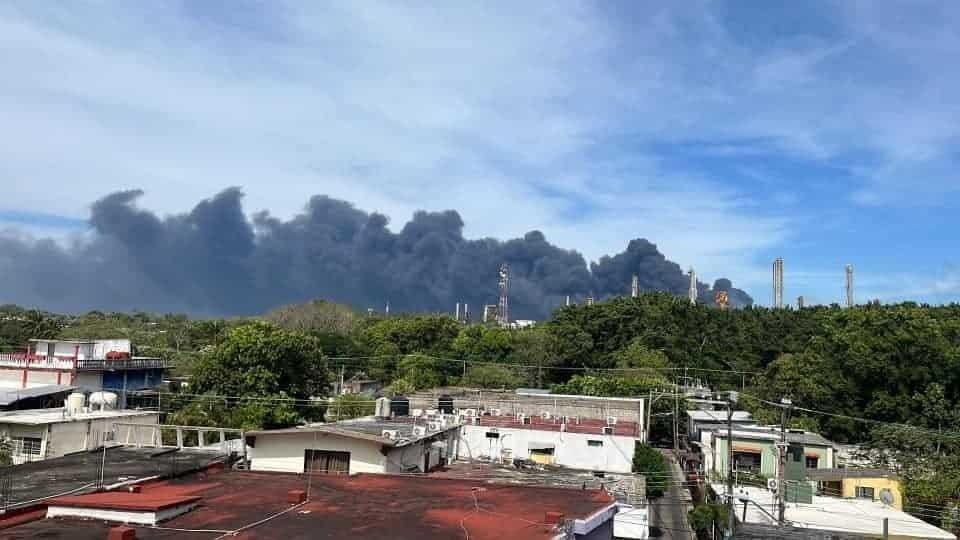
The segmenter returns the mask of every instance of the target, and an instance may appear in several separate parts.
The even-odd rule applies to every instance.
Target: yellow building
[[[832,468],[830,469],[812,469],[807,471],[807,479],[817,482],[818,491],[821,495],[873,500],[885,503],[898,510],[902,510],[903,505],[901,488],[899,479],[893,472],[881,469],[859,468]]]

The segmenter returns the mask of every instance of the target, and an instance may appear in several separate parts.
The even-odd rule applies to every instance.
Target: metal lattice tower
[[[854,292],[854,269],[852,265],[848,264],[845,268],[846,281],[845,286],[845,297],[846,307],[852,307],[855,305]]]
[[[639,296],[639,277],[636,273],[632,275],[631,290],[631,297],[636,298]]]
[[[692,267],[689,270],[689,277],[688,298],[691,304],[696,305],[698,296],[697,283],[697,279],[695,271]]]
[[[778,257],[773,264],[773,302],[774,308],[779,309],[783,308],[784,278],[784,263],[783,259]]]
[[[499,291],[499,299],[497,313],[497,320],[500,325],[507,326],[509,322],[508,291],[509,271],[508,264],[504,263],[500,265],[498,289]]]

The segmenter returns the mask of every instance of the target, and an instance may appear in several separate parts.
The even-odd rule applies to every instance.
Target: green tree
[[[495,389],[506,388],[510,389],[515,388],[520,385],[520,379],[514,371],[506,365],[498,365],[487,364],[473,366],[469,368],[466,374],[460,381],[463,386],[475,388],[488,388]]]
[[[328,413],[337,420],[349,419],[366,416],[374,414],[375,409],[375,405],[371,398],[362,395],[354,394],[342,394],[335,397],[330,403],[328,407]]]
[[[230,396],[263,396],[276,395],[284,392],[293,397],[303,399],[327,394],[330,379],[321,348],[317,339],[303,334],[286,331],[267,323],[253,321],[230,331],[222,343],[201,358],[194,369],[191,386],[196,392]]]
[[[428,356],[416,354],[412,354],[404,357],[398,364],[398,372],[401,378],[407,381],[417,389],[427,389],[442,385],[445,381],[445,377],[444,362]]]
[[[645,478],[647,496],[651,498],[658,498],[663,496],[671,478],[666,460],[661,452],[650,445],[636,442],[632,465],[632,471],[639,474],[643,474]]]

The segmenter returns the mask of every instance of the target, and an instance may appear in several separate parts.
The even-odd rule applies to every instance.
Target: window
[[[759,453],[747,452],[740,452],[734,451],[734,469],[740,472],[748,472],[756,474],[760,474],[761,470],[761,456]]]
[[[603,445],[603,441],[599,440],[589,440],[587,441],[588,447],[602,447]]]
[[[350,452],[344,452],[306,449],[305,451],[304,472],[315,473],[344,474],[349,473],[350,457]]]
[[[14,437],[12,440],[12,453],[21,456],[41,456],[41,438],[33,437]]]
[[[805,462],[806,468],[810,469],[814,469],[818,468],[819,457],[815,456],[806,456]]]
[[[856,494],[857,498],[861,498],[865,499],[874,500],[875,491],[873,487],[866,487],[858,486],[856,490]]]

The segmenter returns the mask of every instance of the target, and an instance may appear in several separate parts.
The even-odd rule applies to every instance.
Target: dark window
[[[587,443],[589,447],[602,447],[603,445],[603,441],[599,440],[588,440]]]
[[[864,487],[858,486],[856,492],[858,498],[862,498],[867,499],[874,500],[875,491],[873,487]]]
[[[815,456],[807,456],[805,462],[806,468],[810,469],[814,469],[818,468],[819,458]]]
[[[307,449],[305,452],[305,458],[304,471],[310,473],[333,474],[349,474],[350,452],[345,452]]]
[[[759,474],[761,470],[761,455],[757,453],[743,452],[738,452],[734,451],[734,466],[737,471]]]
[[[41,438],[29,437],[14,437],[12,440],[14,453],[20,455],[41,456],[41,446],[42,442]]]
[[[499,433],[495,432],[486,432],[486,438],[491,439],[495,439],[499,438]]]

